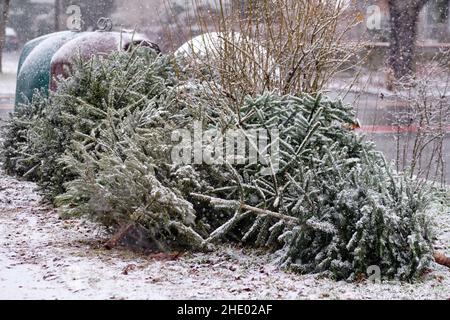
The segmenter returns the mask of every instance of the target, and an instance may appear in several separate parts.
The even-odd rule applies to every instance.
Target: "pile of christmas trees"
[[[426,216],[427,196],[423,190],[415,190],[414,184],[405,177],[392,171],[381,154],[350,129],[354,119],[352,109],[338,101],[332,101],[320,95],[282,96],[273,92],[246,98],[242,103],[234,101],[216,85],[211,87],[200,80],[185,78],[173,57],[156,54],[141,47],[129,52],[118,52],[106,57],[74,61],[72,76],[60,82],[58,90],[47,97],[37,91],[32,101],[18,108],[2,134],[1,156],[5,172],[37,182],[45,198],[59,208],[63,217],[85,216],[106,226],[113,232],[128,226],[138,230],[159,250],[185,249],[190,250],[204,250],[221,241],[237,241],[264,248],[285,267],[301,272],[326,272],[338,279],[355,279],[373,265],[379,266],[384,277],[411,280],[421,275],[432,260],[432,234]],[[173,150],[181,144],[172,137],[179,130],[193,132],[200,127],[202,131],[231,132],[243,136],[262,130],[266,133],[266,145],[263,151],[250,143],[236,162],[224,157],[220,161],[173,162]],[[217,134],[201,141],[202,154],[220,155],[223,137]],[[272,153],[254,162],[255,150],[257,157],[269,149]]]

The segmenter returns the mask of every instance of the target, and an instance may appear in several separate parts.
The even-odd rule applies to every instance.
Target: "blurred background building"
[[[217,0],[103,0],[96,1],[82,0],[12,0],[8,25],[8,35],[21,44],[38,36],[59,30],[65,30],[68,16],[65,12],[70,5],[78,5],[81,9],[84,30],[96,30],[99,17],[108,17],[112,18],[115,28],[137,29],[157,42],[162,40],[169,29],[178,29],[178,32],[171,33],[180,39],[170,39],[176,43],[183,42],[188,32],[190,37],[200,31],[194,28],[187,30],[179,26],[188,25],[186,20],[188,15],[192,14],[193,2],[198,5],[198,10],[211,13],[218,9],[216,4]],[[429,0],[421,12],[418,27],[419,40],[430,42],[450,42],[449,0]],[[376,42],[389,42],[389,11],[388,0],[350,0],[349,10],[357,12],[366,18],[371,14],[368,10],[369,6],[377,5],[380,10],[381,16],[381,29],[370,29],[363,23],[352,32],[354,38],[366,38]],[[245,6],[245,0],[222,0],[227,5],[233,5],[244,10]],[[8,45],[6,49],[13,49],[16,47]]]

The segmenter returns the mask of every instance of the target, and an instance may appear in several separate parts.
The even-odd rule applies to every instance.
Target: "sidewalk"
[[[9,113],[13,111],[14,105],[14,100],[16,85],[17,70],[20,52],[5,52],[3,56],[3,73],[0,74],[0,122],[8,117]]]

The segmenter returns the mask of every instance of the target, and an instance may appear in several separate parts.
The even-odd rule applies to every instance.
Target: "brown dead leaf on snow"
[[[124,275],[128,275],[129,273],[129,272],[133,271],[138,267],[134,264],[130,264],[128,265],[122,270],[122,274]]]
[[[234,272],[238,270],[238,267],[235,265],[231,265],[229,268],[229,270]]]
[[[164,262],[167,261],[174,261],[179,259],[182,255],[182,253],[180,252],[167,253],[163,252],[158,252],[160,253],[152,253],[148,255],[149,259],[156,261]]]
[[[150,277],[146,278],[147,281],[153,283],[158,283],[163,281],[163,278],[159,277]]]

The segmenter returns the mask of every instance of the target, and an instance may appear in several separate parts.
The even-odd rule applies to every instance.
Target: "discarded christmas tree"
[[[354,115],[350,107],[320,96],[282,96],[272,93],[247,98],[240,106],[217,87],[177,76],[171,56],[158,56],[144,50],[137,50],[75,63],[72,77],[62,81],[57,92],[47,99],[37,95],[30,105],[21,107],[6,129],[2,158],[8,172],[34,179],[66,216],[86,216],[105,225],[114,232],[132,224],[161,250],[170,250],[174,248],[201,249],[219,241],[234,239],[269,249],[283,266],[302,272],[328,272],[337,279],[355,279],[371,265],[379,266],[384,277],[411,280],[421,275],[432,259],[432,236],[426,216],[427,198],[425,192],[414,190],[412,182],[391,170],[379,153],[350,129],[354,121]],[[250,132],[266,131],[268,143],[263,150],[249,143],[244,149],[257,151],[259,162],[251,161],[249,151],[236,163],[225,158],[221,163],[174,163],[170,153],[177,144],[172,139],[172,133],[181,129],[192,131],[196,122],[205,130],[213,129],[219,132],[234,131],[252,141]],[[223,142],[219,135],[203,141],[203,152],[214,149]]]

